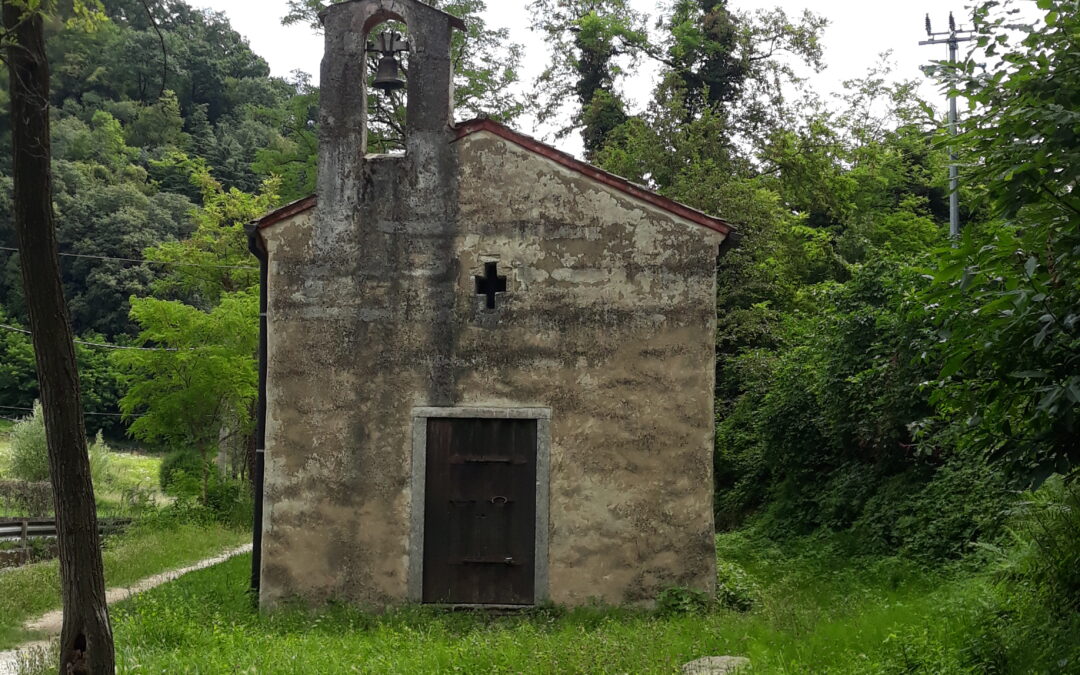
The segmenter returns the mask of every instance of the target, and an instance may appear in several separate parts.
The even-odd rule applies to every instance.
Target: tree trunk
[[[115,668],[113,640],[108,616],[100,545],[75,353],[60,275],[52,204],[51,157],[49,124],[49,76],[41,14],[32,11],[24,18],[24,10],[7,0],[3,4],[3,23],[8,32],[7,61],[9,67],[14,169],[14,222],[19,244],[22,279],[36,360],[36,368],[45,420],[49,462],[56,517],[63,613],[60,649],[60,673],[113,673]]]

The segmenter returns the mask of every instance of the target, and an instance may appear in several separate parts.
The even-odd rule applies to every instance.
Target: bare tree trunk
[[[27,13],[10,1],[3,2],[3,23],[8,32],[7,60],[9,69],[14,166],[14,222],[19,244],[22,279],[36,359],[36,367],[45,420],[51,481],[56,513],[63,613],[60,653],[60,673],[112,674],[115,668],[113,640],[108,616],[100,545],[74,345],[60,277],[52,198],[49,122],[49,71],[45,49],[42,16],[36,12]]]

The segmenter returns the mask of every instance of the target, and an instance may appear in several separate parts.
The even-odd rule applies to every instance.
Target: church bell
[[[401,68],[396,55],[409,49],[408,42],[401,40],[400,35],[388,31],[379,35],[377,41],[368,45],[368,52],[376,52],[381,54],[373,84],[374,88],[387,92],[398,90],[404,87],[406,83],[401,74]]]
[[[400,68],[395,56],[391,55],[385,55],[380,58],[376,75],[373,84],[375,88],[385,91],[391,91],[403,88],[405,85],[405,81],[400,75]]]

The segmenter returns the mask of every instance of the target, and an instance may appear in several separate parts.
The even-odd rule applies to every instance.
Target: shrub
[[[45,428],[42,408],[39,401],[35,401],[32,415],[21,420],[15,424],[10,433],[11,452],[10,457],[10,471],[12,476],[21,480],[35,482],[48,481],[50,476]]]
[[[211,467],[208,474],[205,500],[202,496],[203,486],[202,482],[203,468],[202,459],[194,451],[178,450],[166,456],[160,467],[160,481],[163,492],[177,498],[166,517],[179,522],[202,523],[217,522],[241,526],[250,525],[253,512],[253,502],[250,487],[246,482],[221,476],[215,467]]]
[[[1080,488],[1055,475],[1036,492],[1026,495],[1011,514],[1010,532],[1013,541],[1007,546],[984,545],[996,560],[993,592],[985,599],[975,626],[963,649],[968,661],[977,672],[1076,672],[1080,664]]]
[[[202,461],[198,454],[189,450],[176,450],[167,454],[160,465],[159,474],[159,481],[162,491],[174,497],[193,497],[201,493],[199,482],[202,471]]]
[[[213,473],[208,488],[207,497],[205,506],[213,515],[214,520],[228,525],[247,526],[251,524],[253,517],[253,497],[249,484],[243,481],[220,477],[217,473]]]
[[[53,499],[50,482],[39,482],[0,480],[0,509],[23,516],[36,517],[42,517],[50,515],[53,510]]]
[[[149,486],[141,484],[124,488],[121,493],[121,504],[126,513],[141,514],[152,510],[156,505],[156,500],[153,488]]]
[[[717,567],[717,583],[716,592],[717,602],[723,607],[741,612],[750,611],[758,601],[760,590],[754,582],[741,566],[733,562],[719,561]]]
[[[657,610],[662,614],[682,614],[700,612],[708,608],[709,600],[705,592],[685,587],[677,586],[664,589],[657,598]]]
[[[1036,492],[1029,494],[1013,511],[1015,548],[1002,569],[1006,576],[1027,581],[1040,593],[1042,602],[1060,613],[1080,613],[1080,486],[1068,484],[1059,476],[1054,476]]]
[[[95,439],[89,447],[89,460],[92,479],[94,487],[99,488],[113,483],[114,479],[112,463],[112,449],[104,442],[102,431],[98,430]]]

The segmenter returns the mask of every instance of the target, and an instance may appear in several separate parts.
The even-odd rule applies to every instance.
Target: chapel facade
[[[313,604],[338,600],[374,607],[410,602],[456,605],[650,604],[665,587],[682,586],[711,592],[715,582],[712,469],[716,261],[731,226],[598,169],[488,119],[454,123],[450,42],[461,21],[415,0],[355,0],[331,6],[323,15],[326,45],[321,78],[318,194],[267,215],[250,228],[251,245],[264,270],[254,580],[264,608],[295,597]],[[404,155],[367,155],[365,50],[371,30],[390,18],[409,26],[408,104]]]

